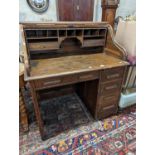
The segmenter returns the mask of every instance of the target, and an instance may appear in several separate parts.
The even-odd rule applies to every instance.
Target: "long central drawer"
[[[78,73],[80,74],[68,75],[56,77],[47,78],[36,80],[34,82],[36,90],[37,89],[52,88],[50,87],[61,86],[66,84],[70,84],[80,82],[92,80],[100,78],[99,77],[99,72],[97,71],[90,71],[92,72]]]

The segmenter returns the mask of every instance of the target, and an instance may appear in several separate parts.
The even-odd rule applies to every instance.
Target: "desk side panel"
[[[111,26],[112,25],[108,25],[108,31],[106,45],[104,49],[104,52],[107,54],[123,60],[126,60],[127,58],[127,53],[124,47],[123,47],[118,43],[117,42],[115,39],[113,30]]]

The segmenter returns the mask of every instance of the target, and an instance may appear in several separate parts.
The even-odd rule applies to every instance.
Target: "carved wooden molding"
[[[108,33],[109,33],[111,38],[108,38],[107,41],[107,45],[108,43],[112,46],[111,47],[107,47],[106,46],[105,51],[111,53],[113,56],[113,54],[117,56],[118,58],[118,55],[121,59],[126,60],[127,58],[127,54],[126,49],[119,44],[115,39],[115,36],[114,35],[112,26],[109,24],[108,25]],[[109,43],[110,41],[111,39],[111,43]],[[115,48],[114,46],[115,44]]]
[[[118,6],[119,0],[103,0],[102,3],[102,21],[107,21],[108,22],[113,26],[114,26],[114,22],[115,18],[116,10]]]
[[[113,7],[114,8],[118,6],[119,2],[119,0],[102,0],[102,7],[105,8],[112,8]]]

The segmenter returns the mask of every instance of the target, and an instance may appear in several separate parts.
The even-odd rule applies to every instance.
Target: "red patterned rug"
[[[24,142],[23,139],[23,135],[21,135],[20,144],[20,154],[24,155],[28,154],[39,155],[135,155],[136,153],[136,109],[135,107],[131,107],[124,111],[118,115],[110,117],[101,121],[98,121],[92,124],[90,124],[86,126],[82,126],[78,128],[71,131],[67,131],[67,132],[52,138],[46,141],[42,141],[40,140],[40,136],[38,133],[36,136],[35,132],[39,133],[37,128],[35,131],[33,128],[33,132],[32,134],[30,130],[30,138],[29,136],[25,137]],[[22,150],[27,147],[28,145],[27,150]],[[32,137],[33,135],[33,139],[31,139]]]
[[[58,108],[53,109],[57,109],[56,113],[59,114],[59,104],[61,107],[61,100],[65,100],[66,106],[63,108],[70,110],[71,107],[73,111],[78,109],[79,114],[74,120],[74,113],[70,116],[67,115],[61,111],[63,115],[60,120],[65,121],[65,126],[61,126],[61,133],[56,131],[60,131],[53,128],[51,129],[57,132],[58,134],[52,136],[47,141],[42,141],[40,135],[38,127],[35,121],[35,116],[33,111],[31,97],[26,93],[27,104],[28,102],[27,107],[29,115],[29,121],[30,125],[29,128],[29,132],[26,133],[20,132],[19,141],[19,154],[22,155],[82,155],[134,155],[136,151],[136,107],[134,106],[122,111],[119,115],[112,116],[106,119],[100,120],[92,120],[88,112],[85,107],[80,104],[76,104],[78,100],[74,101],[78,98],[74,95],[68,99],[67,96],[62,98],[58,100],[52,100],[52,103],[56,101],[57,104],[52,104],[53,106],[58,104]],[[70,103],[70,99],[75,104],[71,106],[67,106],[68,103]],[[42,110],[46,104],[48,107],[48,103],[42,105]],[[67,120],[71,117],[71,122]],[[52,120],[52,124],[56,121]],[[73,124],[73,128],[67,128],[72,126]],[[74,127],[79,124],[81,126]],[[42,115],[45,117],[47,115]],[[47,114],[47,110],[45,114]],[[46,118],[50,118],[49,116]],[[51,113],[51,111],[48,112]],[[50,122],[51,125],[51,119]]]

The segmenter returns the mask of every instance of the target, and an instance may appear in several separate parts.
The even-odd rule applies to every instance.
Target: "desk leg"
[[[24,99],[20,88],[19,93],[19,106],[20,120],[22,127],[22,128],[24,132],[28,131],[28,119],[25,105]]]
[[[42,140],[46,139],[44,137],[44,133],[43,122],[41,116],[40,109],[37,97],[37,93],[35,89],[33,81],[31,82],[30,83],[30,87],[33,103],[36,117],[40,132]]]

